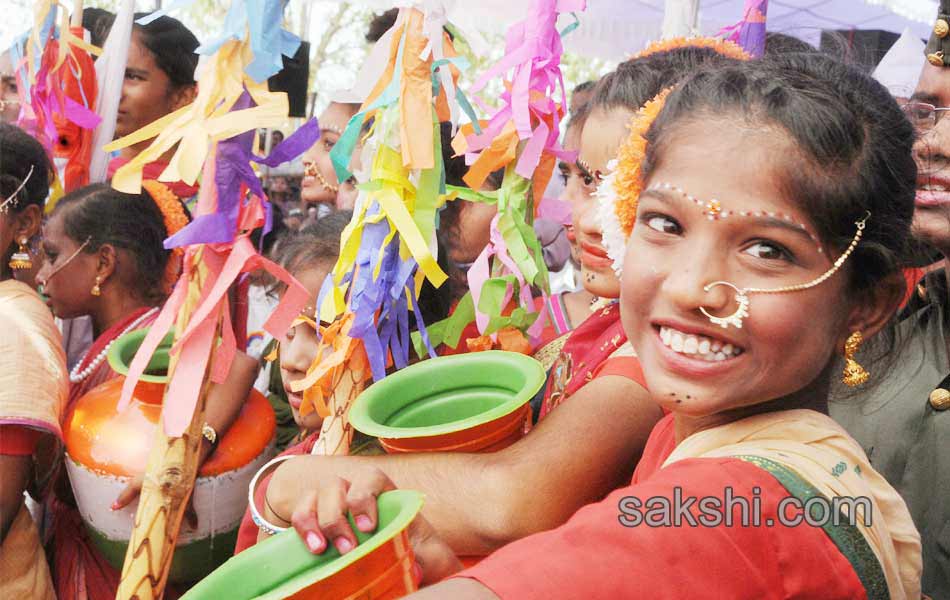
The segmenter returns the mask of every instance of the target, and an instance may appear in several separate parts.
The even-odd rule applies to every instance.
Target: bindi
[[[819,253],[824,252],[816,235],[803,223],[795,222],[791,216],[785,213],[772,211],[735,211],[724,208],[718,199],[702,200],[690,194],[674,184],[666,182],[657,182],[650,186],[646,191],[657,191],[664,190],[674,192],[702,210],[704,216],[711,221],[721,220],[731,217],[745,217],[778,219],[792,224],[807,234],[815,244]]]

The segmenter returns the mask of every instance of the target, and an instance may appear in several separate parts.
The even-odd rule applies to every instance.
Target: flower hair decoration
[[[161,212],[168,237],[172,237],[188,224],[189,220],[178,197],[165,185],[154,180],[144,180],[141,185],[149,194]],[[163,279],[163,286],[166,292],[172,289],[181,271],[181,266],[184,253],[184,249],[180,247],[172,248]]]
[[[641,107],[628,126],[630,134],[620,147],[617,159],[608,163],[608,171],[596,192],[599,205],[598,214],[601,223],[603,244],[613,263],[613,268],[618,277],[622,270],[626,244],[635,223],[638,200],[643,190],[641,166],[647,150],[646,134],[665,104],[666,99],[673,88],[667,88]],[[705,37],[684,38],[680,37],[655,42],[629,60],[639,59],[679,48],[708,48],[725,57],[745,61],[752,59],[751,55],[734,42],[717,38]]]
[[[603,242],[609,256],[613,262],[613,269],[619,276],[622,270],[626,241],[632,232],[636,217],[637,205],[643,186],[641,167],[647,148],[646,134],[665,104],[666,99],[672,88],[668,88],[646,103],[631,120],[628,126],[630,134],[621,145],[617,158],[608,164],[608,172],[597,189],[596,194],[598,200]]]

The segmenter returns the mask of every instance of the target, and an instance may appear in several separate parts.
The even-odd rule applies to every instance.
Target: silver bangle
[[[258,470],[250,482],[248,492],[248,504],[252,519],[256,526],[262,531],[270,535],[275,535],[289,529],[288,527],[281,527],[273,524],[268,521],[261,515],[256,506],[254,497],[259,479],[264,473],[274,466],[280,463],[296,457],[296,455],[290,455],[286,456],[279,456],[271,460]]]

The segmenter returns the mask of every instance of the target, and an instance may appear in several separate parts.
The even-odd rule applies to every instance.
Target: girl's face
[[[291,383],[306,377],[307,372],[317,356],[319,342],[315,329],[309,323],[301,323],[289,329],[280,343],[279,349],[281,378],[295,421],[300,428],[309,432],[319,429],[323,419],[314,411],[303,417],[300,414],[300,408],[303,398],[303,392],[295,392],[291,390]],[[333,266],[332,261],[326,261],[314,267],[299,269],[292,274],[312,294],[309,306],[313,307],[323,281]],[[310,317],[314,311],[308,311]]]
[[[78,242],[69,237],[64,231],[62,213],[55,213],[43,228],[43,239],[42,246],[46,260],[37,275],[37,281],[42,284],[44,293],[48,298],[47,303],[55,316],[65,319],[74,318],[91,313],[96,297],[90,293],[95,283],[98,264],[98,255],[79,250],[83,242]]]
[[[497,212],[497,205],[463,200],[454,200],[460,204],[458,235],[455,241],[447,250],[450,260],[458,264],[466,264],[474,262],[490,242],[491,228],[491,223]],[[484,186],[482,191],[495,191],[491,186]]]
[[[117,116],[115,134],[117,138],[125,136],[178,109],[190,102],[194,92],[194,88],[188,88],[178,91],[174,89],[167,74],[159,68],[151,51],[142,44],[141,35],[138,31],[133,31],[129,49],[124,81]]]
[[[586,290],[597,296],[605,298],[616,298],[620,296],[620,282],[612,268],[612,263],[602,242],[602,229],[597,213],[597,202],[593,196],[588,196],[585,200],[576,204],[573,213],[574,228],[580,252],[580,262],[582,269],[582,281]],[[578,164],[585,182],[589,180],[596,186],[606,171],[608,162],[616,157],[621,143],[628,131],[626,125],[634,113],[621,108],[607,111],[596,109],[591,112],[583,127]]]
[[[807,401],[834,353],[841,348],[855,322],[843,271],[810,290],[775,294],[750,294],[749,314],[741,329],[716,327],[700,311],[700,306],[718,317],[736,312],[735,292],[724,285],[704,291],[706,284],[724,280],[742,288],[774,288],[810,282],[829,269],[841,250],[820,251],[817,243],[800,225],[813,232],[817,229],[797,203],[782,196],[771,157],[782,157],[795,150],[786,136],[776,130],[739,128],[726,120],[680,124],[670,139],[639,200],[636,223],[627,247],[622,284],[622,324],[639,358],[651,394],[664,407],[685,417],[722,420],[721,412],[797,395]],[[686,193],[703,203],[717,199],[723,211],[765,212],[776,216],[731,216],[713,221]],[[651,184],[668,183],[682,190],[649,191]]]
[[[340,138],[353,114],[347,104],[331,103],[318,118],[321,128],[321,138],[302,156],[306,171],[301,183],[301,199],[306,203],[325,203],[333,205],[337,202],[337,191],[339,184],[330,156],[330,152]]]
[[[584,172],[576,160],[571,163],[561,161],[558,165],[560,175],[564,184],[564,191],[559,199],[570,204],[572,212],[572,223],[567,229],[567,235],[572,245],[572,259],[575,264],[580,264],[580,256],[576,233],[577,217],[587,204],[594,202],[594,194],[596,186],[593,176]],[[581,126],[572,126],[565,132],[564,147],[566,151],[579,151],[581,141]]]

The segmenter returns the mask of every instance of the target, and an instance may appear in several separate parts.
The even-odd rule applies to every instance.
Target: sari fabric
[[[553,409],[583,386],[594,378],[594,373],[604,362],[618,351],[622,352],[629,347],[620,319],[619,303],[614,302],[594,313],[576,328],[563,340],[561,348],[556,348],[557,340],[551,342],[552,349],[542,348],[535,356],[544,364],[550,360],[549,373],[540,407],[538,419],[542,419]],[[554,354],[553,361],[549,354]]]
[[[61,439],[60,419],[66,402],[66,370],[61,338],[52,316],[37,294],[26,285],[14,280],[0,281],[0,329],[4,332],[0,339],[0,353],[6,361],[0,372],[0,429],[16,428],[31,438],[31,445],[35,445],[37,435],[47,438],[41,441],[52,441]],[[22,503],[0,547],[0,597],[51,599],[55,598],[49,570],[36,526],[25,504]],[[34,483],[47,475],[49,462],[42,457],[35,467]],[[58,448],[48,448],[51,456],[58,456]]]
[[[843,451],[838,462],[859,466],[861,485],[832,465],[849,494],[869,493],[875,516],[880,518],[880,538],[866,538],[879,570],[889,574],[887,594],[892,598],[919,598],[920,553],[909,517],[895,491],[880,482],[862,454],[828,417],[809,411],[786,411],[750,418],[699,433],[676,445],[671,414],[656,425],[630,485],[610,494],[604,501],[581,508],[564,526],[512,543],[458,576],[475,578],[502,598],[608,598],[627,597],[674,598],[710,596],[736,598],[809,598],[842,599],[880,597],[881,590],[866,588],[857,567],[822,527],[784,524],[779,516],[782,501],[794,493],[773,472],[744,457],[764,454],[807,484],[822,489],[831,485],[824,473],[804,467],[794,458],[787,467],[785,453],[793,447],[796,455],[823,459]],[[741,511],[731,510],[737,521],[732,524],[690,526],[668,521],[646,522],[648,502],[665,500],[671,506],[675,498],[725,498],[728,489],[734,498],[759,499],[759,522],[768,526],[747,526],[738,521]],[[638,499],[646,506],[640,512],[645,521],[635,525],[623,522],[630,497]],[[700,514],[695,503],[685,511],[696,516]]]

